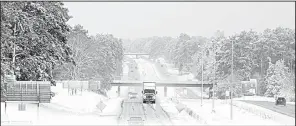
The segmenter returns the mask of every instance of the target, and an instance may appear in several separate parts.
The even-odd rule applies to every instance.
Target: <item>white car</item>
[[[136,99],[138,96],[138,94],[134,92],[129,92],[129,99]]]
[[[129,99],[132,99],[137,98],[138,93],[137,95],[136,91],[134,87],[130,87],[129,90],[129,94],[128,92]]]

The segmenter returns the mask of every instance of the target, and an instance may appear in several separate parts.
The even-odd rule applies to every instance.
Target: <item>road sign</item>
[[[102,111],[106,106],[101,100],[97,105],[97,109],[98,108]]]
[[[227,97],[229,96],[230,92],[228,91],[225,92],[225,93]]]

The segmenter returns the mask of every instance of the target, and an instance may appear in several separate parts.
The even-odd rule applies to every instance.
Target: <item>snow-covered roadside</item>
[[[239,101],[234,101],[233,103],[234,107],[245,110],[246,111],[253,114],[258,116],[264,119],[269,119],[277,122],[283,125],[293,125],[295,121],[295,118],[284,115],[277,112],[271,111],[273,110],[266,109],[262,107],[256,105],[250,104],[246,104],[245,102]],[[223,102],[225,101],[220,100],[220,103],[224,104],[228,103],[229,105],[229,101]]]
[[[289,117],[272,111],[267,109],[265,109],[255,105],[245,103],[238,101],[236,101],[240,99],[236,99],[235,101],[234,99],[234,108],[237,109],[242,110],[246,112],[254,115],[255,116],[259,117],[259,119],[266,120],[268,119],[279,124],[286,125],[290,125],[294,123],[295,119],[296,118]],[[205,99],[203,101],[204,104],[208,104],[209,105],[205,105],[209,107],[208,109],[210,112],[211,108],[211,100]],[[215,106],[217,106],[222,107],[219,104],[224,104],[222,103],[226,100],[215,100]],[[199,111],[198,112],[199,114],[204,115],[208,115],[211,113],[203,113]],[[200,96],[200,93],[194,93],[196,94]],[[195,102],[198,104],[200,104],[200,102]],[[228,109],[226,108],[220,108],[223,109]],[[194,99],[197,101],[200,101],[196,99]],[[264,100],[264,97],[263,99],[260,100]],[[209,101],[208,102],[208,103],[205,102]],[[259,100],[261,99],[256,99]],[[254,124],[249,124],[252,125]],[[191,91],[193,91],[192,89]],[[192,100],[194,100],[193,98]],[[218,105],[217,104],[218,101]],[[186,103],[185,105],[187,105]],[[234,113],[236,113],[235,111]],[[271,124],[273,124],[272,122]],[[217,110],[217,107],[216,108]]]
[[[273,121],[269,124],[275,124],[290,125],[294,123],[295,119],[296,118],[294,118],[280,114],[276,112],[270,111],[272,110],[265,109],[261,107],[255,105],[249,104],[240,101],[236,101],[240,99],[236,99],[233,104],[235,109],[243,110],[245,112],[254,115],[252,116],[257,116],[257,118],[264,120],[269,120]],[[208,111],[211,111],[211,100],[205,99],[203,100],[204,106],[210,107],[208,109]],[[215,100],[215,106],[218,106],[221,107],[220,103],[221,104],[226,103],[225,100]],[[203,113],[199,111],[197,112],[203,115],[207,115],[211,113]],[[225,108],[219,108],[223,110],[228,109],[230,108],[228,107],[227,109],[227,107]],[[196,93],[196,94],[200,96],[200,93]],[[195,102],[198,104],[200,104],[200,102]],[[216,112],[218,110],[217,107],[215,108],[217,109]],[[272,122],[276,122],[277,123],[272,123]],[[257,99],[257,100],[261,100],[260,99]],[[183,104],[187,105],[186,103]],[[265,99],[261,99],[262,100],[264,100]],[[195,100],[198,101],[200,100]],[[236,113],[238,112],[233,112]],[[252,125],[254,124],[249,124]],[[192,100],[194,100],[193,98]],[[207,104],[209,105],[206,105]],[[239,125],[239,122],[238,123]]]
[[[10,112],[6,114],[7,115],[1,113],[1,125],[117,125],[117,117],[115,116],[100,116],[94,113],[84,114],[72,112],[70,112],[74,110],[73,109],[69,111],[64,111],[59,109],[53,108],[48,108],[41,105],[40,104],[39,114],[35,111],[24,111],[22,115],[19,111],[17,115],[15,114]],[[38,119],[36,119],[35,115],[39,115]],[[109,107],[109,111],[113,109]],[[106,112],[108,109],[108,107],[106,107]],[[0,112],[4,111],[2,108]]]
[[[273,98],[268,97],[256,96],[242,96],[244,97],[237,98],[233,98],[233,100],[244,100],[259,101],[267,101],[274,102],[275,99]]]
[[[63,125],[117,125],[117,116],[120,112],[121,108],[120,104],[123,98],[118,98],[116,93],[117,89],[113,87],[110,91],[107,92],[108,97],[92,92],[87,91],[83,91],[77,95],[70,96],[67,89],[63,89],[63,85],[61,83],[57,83],[57,86],[50,87],[54,93],[55,91],[55,96],[52,98],[51,103],[40,103],[39,113],[38,115],[37,110],[36,103],[32,109],[37,111],[27,111],[21,112],[17,110],[17,103],[16,107],[12,106],[7,106],[15,111],[9,111],[5,115],[4,103],[1,102],[1,125]],[[102,112],[98,107],[98,104],[101,101],[106,105]],[[26,109],[31,109],[32,105],[26,104]],[[128,71],[128,69],[124,69],[125,75]],[[122,87],[122,92],[126,91]]]
[[[197,120],[188,115],[184,110],[183,110],[179,112],[176,105],[174,103],[167,99],[161,101],[160,105],[165,112],[170,118],[171,122],[172,120],[173,125],[201,125],[201,123]]]
[[[280,125],[280,124],[274,121],[266,119],[263,119],[256,115],[248,112],[242,109],[240,109],[236,107],[233,108],[234,116],[233,115],[233,120],[230,120],[230,110],[229,105],[223,104],[218,103],[220,102],[215,102],[215,113],[212,113],[212,105],[210,100],[204,100],[203,105],[204,106],[198,106],[196,105],[201,103],[200,102],[192,100],[179,100],[179,102],[185,105],[189,108],[196,113],[200,114],[203,119],[205,119],[208,125],[222,125],[220,124],[227,125]]]
[[[51,103],[45,104],[43,105],[49,107],[53,107],[57,109],[62,108],[67,108],[72,111],[74,111],[80,113],[86,113],[96,111],[97,109],[96,105],[101,101],[106,102],[104,101],[108,100],[107,98],[101,95],[97,94],[93,92],[85,91],[82,92],[82,95],[74,95],[72,96],[68,95],[68,90],[66,89],[62,89],[55,95],[56,96],[52,98]]]
[[[243,100],[258,101],[264,101],[275,102],[275,99],[271,97],[256,96],[242,96],[244,97],[236,98],[232,98],[235,100]],[[290,104],[295,105],[295,102],[287,102],[287,104]]]
[[[9,111],[6,115],[4,112],[4,103],[1,103],[1,124],[14,125],[27,125],[25,124],[32,125],[72,125],[117,125],[117,116],[119,113],[121,108],[120,106],[121,98],[115,98],[109,99],[105,97],[95,93],[91,92],[82,92],[82,96],[68,96],[67,90],[61,89],[53,99],[51,103],[40,103],[39,116],[37,116],[37,111],[32,111],[16,112],[19,114],[10,113],[13,111]],[[106,106],[104,110],[102,112],[96,107],[101,99]],[[25,106],[29,107],[30,103]],[[37,109],[35,104],[35,108],[33,110]],[[23,118],[27,116],[29,118]],[[22,120],[24,122],[18,122]]]
[[[224,121],[222,124],[227,124],[232,125],[232,124],[236,125],[243,124],[248,124],[252,125],[265,124],[275,125],[280,124],[272,120],[263,121],[261,120],[266,120],[261,118],[263,117],[258,116],[258,114],[250,112],[247,110],[243,109],[240,107],[234,107],[234,108],[242,111],[234,111],[234,113],[235,113],[239,112],[240,114],[238,115],[243,115],[244,113],[246,117],[240,117],[236,120],[225,122],[224,120],[230,120],[226,118],[223,119],[223,115],[224,116],[225,116],[225,112],[221,112],[220,115],[216,112],[217,113],[213,114],[210,113],[211,109],[211,102],[209,103],[204,103],[209,105],[204,105],[203,107],[198,113],[202,115],[208,115],[207,119],[211,119],[212,120],[208,122],[211,124],[221,124],[221,121],[218,120],[220,120]],[[243,123],[238,119],[242,118],[243,119],[247,118],[251,118],[254,117],[255,123],[254,122],[252,123],[249,122]],[[178,74],[178,72],[176,69],[168,67],[170,70],[167,71],[171,73],[169,74]],[[182,81],[189,80],[185,77],[180,76],[178,77],[179,81]],[[204,107],[208,107],[209,113],[203,113]],[[200,90],[191,90],[196,93],[199,97],[200,95]],[[291,120],[287,120],[286,123],[283,124],[293,124],[291,123],[293,119],[289,119]],[[217,109],[218,107],[215,108],[219,111],[227,109],[227,107],[225,108],[226,107],[218,109]],[[196,103],[195,105],[191,107],[194,108],[196,108]],[[207,96],[204,91],[203,96]],[[262,101],[265,98],[261,98]],[[259,120],[259,121],[257,124],[257,120]],[[287,103],[290,104],[294,104],[292,103]],[[257,100],[259,100],[258,97]],[[221,107],[220,104],[219,107]],[[186,105],[189,103],[185,104]],[[214,117],[216,118],[211,118]],[[250,99],[252,99],[251,97]],[[271,100],[270,98],[269,100]],[[228,111],[227,113],[229,113]],[[246,112],[247,114],[245,114]],[[221,117],[222,119],[220,119]],[[273,100],[274,102],[274,99]],[[229,110],[229,107],[228,108]],[[246,116],[247,115],[249,116]]]
[[[117,123],[117,117],[107,117],[95,115],[90,115],[72,114],[68,114],[60,112],[54,112],[50,110],[44,110],[46,109],[42,110],[42,114],[40,114],[40,118],[38,122],[34,123],[36,125],[116,125]]]

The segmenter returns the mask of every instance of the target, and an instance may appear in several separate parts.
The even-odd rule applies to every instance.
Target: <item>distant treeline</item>
[[[232,62],[232,41],[234,53],[233,56],[235,81],[239,81],[248,80],[252,78],[259,80],[259,94],[271,95],[288,92],[295,92],[294,74],[295,68],[295,29],[292,29],[279,27],[275,29],[266,29],[262,34],[251,30],[249,31],[244,31],[238,34],[232,36],[226,37],[223,32],[217,31],[213,37],[209,38],[198,36],[191,36],[182,33],[177,38],[169,37],[154,37],[131,40],[124,40],[124,47],[127,52],[136,52],[149,53],[152,58],[162,57],[179,68],[180,71],[189,71],[195,74],[197,79],[201,80],[201,66],[202,58],[204,66],[203,68],[204,80],[211,81],[215,81],[214,74],[216,74],[216,80],[220,82],[230,82],[231,66]],[[240,85],[236,85],[237,87],[236,93],[240,92]],[[223,87],[228,86],[230,85],[223,85]]]

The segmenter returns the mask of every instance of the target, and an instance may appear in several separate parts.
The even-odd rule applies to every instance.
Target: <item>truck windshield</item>
[[[155,93],[155,90],[153,89],[146,89],[145,88],[144,93]]]

